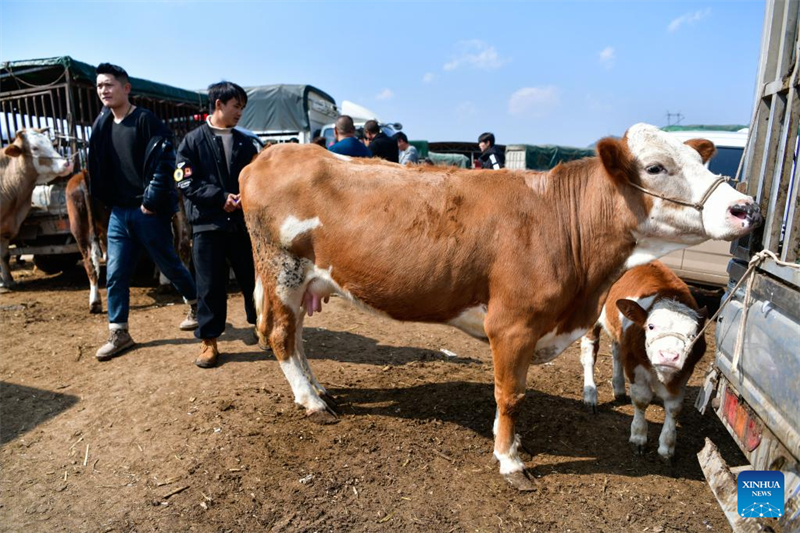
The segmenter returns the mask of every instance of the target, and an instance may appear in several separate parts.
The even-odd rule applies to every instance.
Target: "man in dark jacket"
[[[373,157],[378,157],[395,163],[399,163],[399,152],[397,142],[389,137],[381,131],[377,121],[373,120],[368,120],[364,126],[364,130],[365,136],[368,140],[368,147]]]
[[[216,339],[226,330],[228,263],[229,261],[242,292],[247,321],[254,326],[257,317],[253,301],[255,276],[251,244],[241,208],[238,181],[240,172],[259,152],[250,138],[234,128],[239,121],[247,101],[247,94],[241,87],[233,83],[224,81],[208,87],[210,115],[205,123],[185,136],[178,150],[175,178],[184,197],[187,216],[193,227],[193,255],[198,291],[198,327],[194,335],[202,341],[201,352],[194,364],[202,368],[209,368],[216,365],[219,355]]]
[[[131,86],[125,69],[104,62],[97,67],[97,94],[105,106],[93,125],[88,161],[91,194],[111,209],[108,231],[107,289],[110,338],[96,353],[97,360],[105,361],[135,344],[128,331],[129,297],[130,278],[141,249],[145,249],[161,272],[169,279],[191,307],[187,319],[180,324],[181,330],[195,329],[196,289],[194,281],[174,250],[170,220],[177,210],[177,196],[172,179],[175,157],[172,144],[172,134],[164,124],[149,111],[133,105],[129,100]]]
[[[478,141],[481,152],[479,159],[481,162],[481,168],[486,169],[491,169],[495,170],[504,168],[505,164],[505,160],[504,153],[497,149],[495,145],[495,137],[493,133],[486,132],[480,135]]]

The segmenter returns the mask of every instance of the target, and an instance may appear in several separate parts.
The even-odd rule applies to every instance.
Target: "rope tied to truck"
[[[800,265],[781,261],[773,251],[763,250],[753,255],[749,262],[748,268],[724,299],[716,313],[708,320],[704,326],[686,347],[686,353],[689,353],[698,339],[704,336],[706,331],[732,299],[736,292],[743,283],[747,282],[743,303],[742,316],[738,328],[731,367],[734,373],[738,373],[738,368],[743,349],[746,321],[751,303],[751,297],[755,271],[767,258],[771,259],[777,264],[784,267],[800,270]],[[712,371],[714,364],[713,360],[708,372]]]

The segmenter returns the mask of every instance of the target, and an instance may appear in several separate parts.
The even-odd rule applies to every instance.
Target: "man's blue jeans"
[[[160,270],[187,301],[196,301],[196,287],[191,275],[181,262],[174,249],[170,217],[155,215],[147,215],[141,212],[140,208],[126,208],[114,207],[110,216],[107,239],[107,283],[108,319],[112,329],[119,328],[127,328],[130,300],[129,289],[131,276],[134,270],[142,248],[146,251]]]

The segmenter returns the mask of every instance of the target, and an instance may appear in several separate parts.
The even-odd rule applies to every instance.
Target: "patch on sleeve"
[[[182,162],[177,169],[173,172],[173,177],[176,182],[180,182],[185,179],[191,177],[192,171],[191,167],[185,166]]]

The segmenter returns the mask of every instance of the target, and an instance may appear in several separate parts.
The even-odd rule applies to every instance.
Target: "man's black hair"
[[[352,134],[356,133],[356,131],[352,117],[348,115],[340,115],[337,119],[335,123],[335,127],[340,133],[345,134]]]
[[[244,89],[240,86],[234,83],[227,81],[222,81],[208,86],[208,96],[210,113],[214,113],[216,100],[220,100],[224,104],[234,98],[244,107],[247,103],[247,95]]]
[[[408,139],[406,134],[403,132],[397,132],[394,136],[395,140],[401,140],[406,143],[408,143]]]
[[[380,133],[380,128],[377,121],[373,120],[367,120],[364,125],[364,132],[371,134],[376,134]]]
[[[493,133],[487,132],[482,134],[478,137],[478,142],[488,142],[490,146],[494,146],[495,144],[495,137]]]
[[[113,76],[123,85],[129,82],[129,77],[127,72],[120,66],[109,63],[100,63],[96,68],[96,75],[104,74]]]

